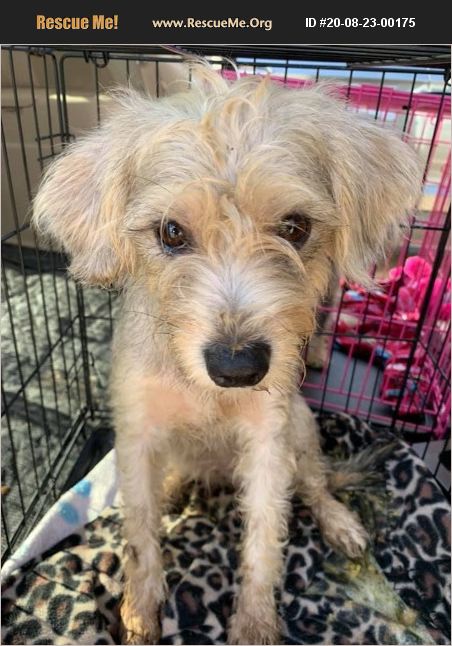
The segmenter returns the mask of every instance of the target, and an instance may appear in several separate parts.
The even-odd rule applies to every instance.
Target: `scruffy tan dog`
[[[102,127],[68,149],[50,168],[33,205],[35,226],[60,242],[71,258],[70,272],[85,284],[121,286],[124,306],[115,331],[112,396],[128,549],[122,618],[127,643],[153,643],[159,639],[158,609],[166,594],[158,530],[165,496],[174,484],[197,479],[205,482],[232,481],[236,486],[243,516],[242,581],[228,633],[231,644],[277,644],[280,637],[274,592],[280,581],[291,494],[296,488],[311,508],[327,543],[355,558],[365,547],[366,535],[358,519],[328,491],[328,471],[321,454],[314,417],[299,394],[300,350],[314,330],[316,305],[326,292],[332,271],[365,282],[367,269],[389,241],[397,237],[400,224],[419,193],[420,171],[414,153],[397,136],[352,114],[324,88],[288,89],[261,78],[246,78],[229,85],[213,71],[206,70],[190,90],[157,101],[126,91],[119,99],[119,109]]]

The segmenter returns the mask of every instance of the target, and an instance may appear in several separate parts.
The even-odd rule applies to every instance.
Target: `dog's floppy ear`
[[[86,284],[107,286],[115,283],[127,264],[132,261],[131,253],[126,249],[127,241],[118,239],[117,232],[123,215],[130,183],[129,178],[131,161],[125,142],[112,140],[109,126],[92,133],[82,140],[69,146],[66,150],[49,168],[34,199],[33,222],[38,231],[53,240],[70,255],[70,272],[75,278]]]
[[[331,190],[344,226],[339,228],[336,236],[337,253],[344,275],[350,279],[366,283],[370,266],[384,255],[385,250],[400,239],[401,226],[407,222],[407,217],[420,195],[422,176],[420,162],[414,151],[394,132],[344,111],[338,126],[329,132]]]

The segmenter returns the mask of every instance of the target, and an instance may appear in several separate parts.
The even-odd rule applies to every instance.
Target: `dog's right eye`
[[[159,228],[158,233],[162,246],[167,253],[179,252],[188,248],[188,240],[183,228],[176,222],[171,220],[164,223],[162,227]]]
[[[311,220],[306,216],[298,213],[294,213],[289,215],[279,224],[278,235],[286,240],[296,247],[299,248],[303,246],[307,241],[311,232]]]

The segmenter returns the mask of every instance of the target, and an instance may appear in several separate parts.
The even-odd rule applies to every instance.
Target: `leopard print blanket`
[[[333,551],[324,544],[309,511],[298,498],[294,498],[282,585],[277,594],[284,644],[450,644],[450,507],[423,463],[403,441],[397,441],[378,469],[380,477],[363,472],[363,486],[340,494],[346,503],[357,511],[371,536],[370,548],[361,560],[351,561]],[[122,593],[122,562],[124,543],[121,534],[122,512],[117,508],[108,508],[94,521],[10,575],[3,583],[2,642],[7,644],[118,644],[118,609]],[[223,489],[207,495],[194,485],[180,513],[166,516],[162,546],[169,592],[167,601],[161,611],[162,644],[221,644],[226,642],[227,624],[237,586],[238,549],[241,525],[232,491]],[[334,460],[376,454],[389,437],[348,415],[327,415],[319,418],[325,451]]]

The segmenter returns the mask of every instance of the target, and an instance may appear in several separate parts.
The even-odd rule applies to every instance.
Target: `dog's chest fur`
[[[127,380],[113,379],[113,398],[119,390],[123,396],[125,388],[133,394],[138,403],[133,413],[129,410],[128,416],[134,418],[133,423],[138,442],[144,447],[150,444],[158,445],[165,451],[170,468],[175,469],[185,479],[199,479],[210,483],[231,480],[239,452],[240,429],[244,419],[243,412],[243,404],[226,394],[215,397],[206,397],[198,392],[174,387],[162,375],[154,376],[133,375],[129,374]],[[251,406],[249,416],[259,414]]]
[[[214,423],[203,428],[186,425],[174,429],[170,438],[170,465],[185,479],[190,480],[194,479],[210,484],[221,482],[232,482],[238,454],[236,443],[236,434],[231,424],[227,425],[218,421],[218,425]]]

